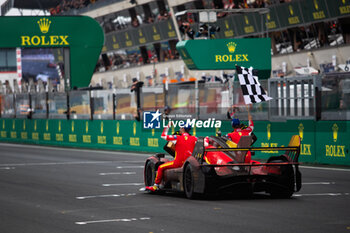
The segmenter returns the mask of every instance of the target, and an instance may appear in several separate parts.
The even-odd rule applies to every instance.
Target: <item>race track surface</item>
[[[150,155],[134,153],[57,148],[10,144],[0,144],[0,233],[145,233],[154,232],[188,233],[244,232],[275,233],[350,232],[350,168],[314,167],[302,166],[303,182],[302,190],[290,199],[273,199],[264,194],[257,194],[249,199],[226,197],[214,197],[197,200],[188,200],[181,194],[155,195],[139,192],[143,184],[143,169],[144,161]]]

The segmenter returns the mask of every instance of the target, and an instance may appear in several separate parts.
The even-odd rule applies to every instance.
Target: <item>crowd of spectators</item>
[[[100,0],[63,0],[60,4],[53,8],[49,9],[51,15],[56,15],[61,13],[66,12],[72,9],[80,9],[84,8],[90,4],[94,3]]]
[[[108,56],[106,55],[101,56],[97,63],[95,68],[95,72],[102,72],[120,69],[132,67],[139,66],[146,64],[154,64],[160,62],[165,62],[171,60],[179,59],[179,54],[177,53],[173,54],[170,50],[166,49],[161,49],[158,55],[154,49],[148,49],[145,55],[143,56],[140,50],[129,51],[117,52],[111,52]]]
[[[148,6],[143,6],[143,12],[138,12],[133,8],[129,9],[128,12],[118,13],[97,18],[101,25],[104,29],[105,33],[108,33],[113,31],[122,30],[133,27],[136,28],[143,24],[150,24],[158,22],[169,19],[171,15],[169,11],[165,9],[161,10],[156,14],[151,10],[147,4],[144,4]]]
[[[96,65],[95,72],[101,72],[120,69],[125,68],[136,66],[143,64],[143,59],[140,53],[135,52],[133,53],[124,53],[122,54],[118,53],[114,53],[106,57],[101,56]]]

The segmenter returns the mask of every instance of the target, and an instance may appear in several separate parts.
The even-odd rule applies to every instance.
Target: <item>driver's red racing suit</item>
[[[227,134],[227,137],[230,138],[233,143],[237,145],[239,141],[242,136],[248,136],[253,132],[254,128],[254,122],[251,120],[249,120],[249,126],[243,129],[239,128],[234,129],[234,131],[230,133]],[[249,150],[248,152],[245,159],[245,163],[250,163],[251,161],[251,154]]]
[[[191,156],[198,138],[187,133],[183,133],[182,135],[168,135],[168,131],[169,127],[165,127],[161,136],[164,139],[168,141],[176,141],[175,150],[175,157],[173,161],[170,161],[163,164],[159,166],[156,178],[155,180],[155,184],[160,184],[162,180],[164,171],[167,169],[182,167],[182,166],[188,157]]]

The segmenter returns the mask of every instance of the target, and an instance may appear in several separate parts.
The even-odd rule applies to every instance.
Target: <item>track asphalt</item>
[[[0,143],[0,233],[156,233],[160,232],[183,233],[249,232],[272,233],[293,233],[350,232],[350,168],[339,169],[328,166],[318,167],[302,166],[303,188],[290,199],[272,199],[268,195],[259,193],[248,199],[226,197],[218,197],[196,200],[188,200],[181,194],[170,194],[156,195],[139,192],[143,184],[143,164],[149,154],[45,147]]]

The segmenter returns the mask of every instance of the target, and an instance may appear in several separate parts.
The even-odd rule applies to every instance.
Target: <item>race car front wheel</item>
[[[194,179],[193,177],[191,164],[187,164],[185,168],[184,175],[184,182],[183,182],[185,194],[187,198],[192,199],[196,198],[196,194],[194,192]]]

